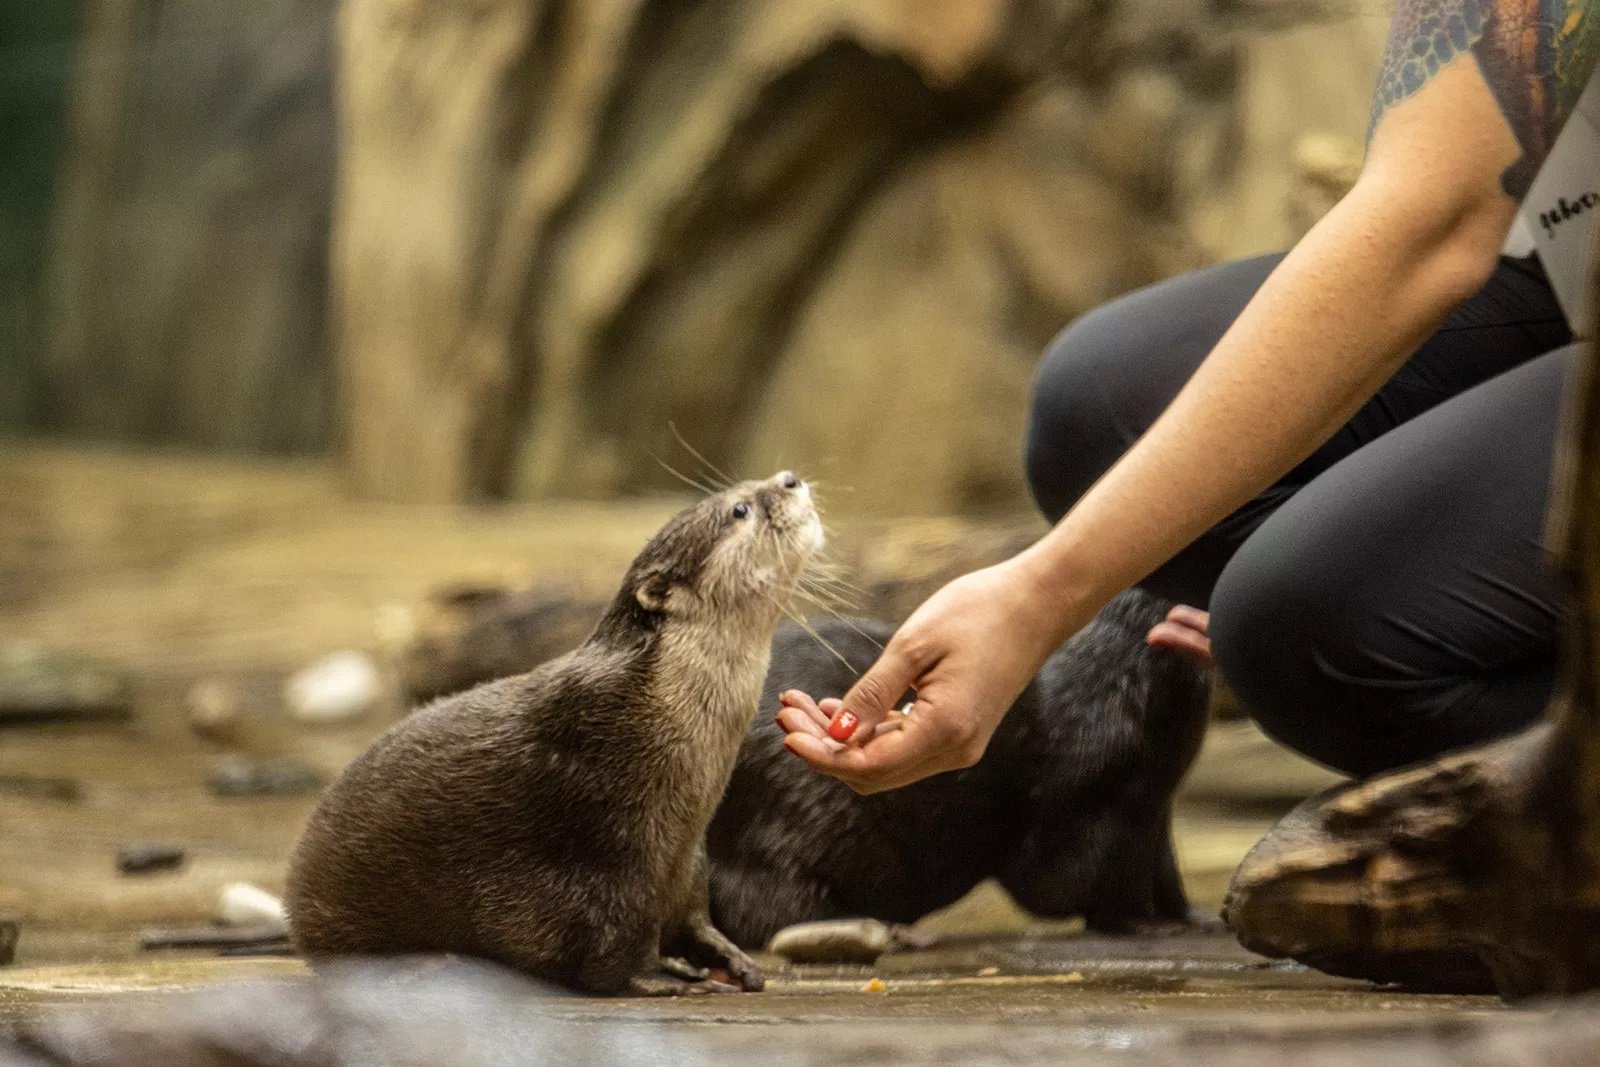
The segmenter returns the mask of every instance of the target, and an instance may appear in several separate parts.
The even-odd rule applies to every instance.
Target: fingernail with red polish
[[[848,711],[843,711],[831,722],[827,730],[828,735],[835,740],[844,741],[850,738],[855,731],[858,721],[856,716]]]

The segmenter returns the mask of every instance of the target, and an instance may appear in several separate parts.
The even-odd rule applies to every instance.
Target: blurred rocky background
[[[239,972],[191,953],[251,948],[276,928],[286,852],[321,787],[416,698],[524,667],[577,641],[643,540],[691,494],[657,460],[700,478],[794,467],[820,482],[838,570],[856,587],[848,610],[898,620],[943,580],[1011,552],[1040,531],[1020,478],[1020,433],[1032,365],[1054,332],[1098,301],[1200,264],[1286,246],[1336,200],[1357,170],[1386,9],[1320,0],[341,0],[37,0],[0,6],[0,875],[0,1030],[41,1001],[158,988]],[[1179,1012],[1211,1014],[1219,990],[1249,976],[1242,1002],[1369,1012],[1369,1001],[1268,969],[1225,942],[1059,948],[994,889],[979,889],[932,929],[1015,938],[890,978],[904,1011],[943,1011],[952,987],[979,995],[984,1018],[1047,1017],[1082,992],[1113,1011],[1139,1012],[1157,993]],[[1232,867],[1273,818],[1330,777],[1282,753],[1242,722],[1217,726],[1177,808],[1178,851],[1192,897],[1215,906]],[[829,1019],[864,975],[795,979]],[[1479,1011],[1480,1002],[1430,1000],[1394,1014]]]
[[[671,484],[653,456],[682,460],[671,426],[720,467],[751,473],[784,464],[852,489],[837,505],[878,515],[1024,510],[1018,453],[1026,389],[1038,351],[1074,315],[1112,295],[1202,263],[1286,245],[1326,208],[1356,168],[1385,15],[1327,0],[345,0],[40,0],[0,14],[4,124],[4,330],[0,424],[10,430],[231,453],[330,457],[361,496],[423,502],[636,494]]]

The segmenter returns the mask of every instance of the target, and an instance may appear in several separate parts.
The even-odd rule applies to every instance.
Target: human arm
[[[1010,561],[960,579],[941,590],[907,620],[875,665],[837,706],[823,702],[822,711],[855,716],[864,744],[838,745],[816,730],[815,718],[786,708],[787,744],[797,755],[865,792],[888,788],[976,761],[1005,710],[1048,654],[1117,592],[1137,581],[1285,473],[1334,433],[1491,272],[1516,206],[1592,68],[1594,15],[1575,3],[1545,35],[1553,48],[1524,50],[1524,13],[1552,6],[1487,0],[1405,0],[1397,10],[1374,114],[1367,161],[1354,188],[1283,260],[1167,410],[1140,440],[1042,540]],[[892,700],[911,685],[919,701],[899,729],[877,733]]]

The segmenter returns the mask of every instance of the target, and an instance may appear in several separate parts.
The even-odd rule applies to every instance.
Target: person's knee
[[[1252,558],[1248,541],[1219,577],[1212,596],[1209,632],[1213,657],[1222,676],[1238,700],[1265,734],[1307,757],[1349,773],[1361,773],[1367,761],[1359,731],[1351,728],[1343,713],[1350,683],[1324,654],[1338,624],[1333,604],[1302,580],[1290,560]]]
[[[1112,351],[1117,333],[1115,323],[1124,313],[1117,301],[1082,315],[1057,335],[1046,350],[1036,374],[1031,397],[1024,458],[1026,476],[1037,505],[1047,518],[1055,522],[1116,461],[1130,442],[1126,440],[1106,374],[1107,366],[1114,365],[1121,355]]]

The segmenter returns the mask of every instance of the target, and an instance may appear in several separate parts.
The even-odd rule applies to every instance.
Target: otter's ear
[[[645,610],[654,613],[663,614],[667,612],[672,585],[667,575],[658,570],[653,570],[644,576],[637,586],[635,595],[638,602]]]

